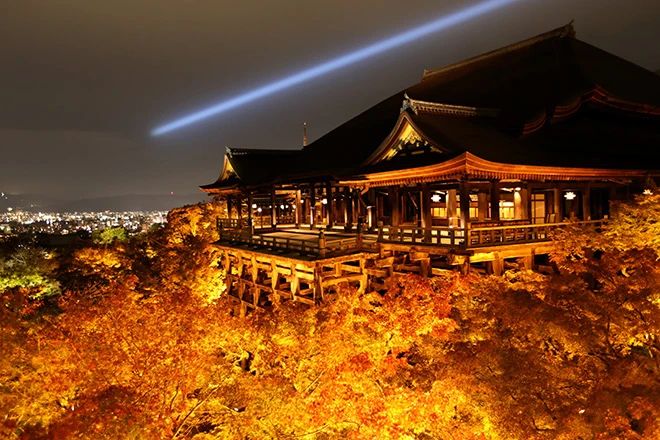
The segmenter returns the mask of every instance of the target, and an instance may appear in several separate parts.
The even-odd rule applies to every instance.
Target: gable
[[[367,160],[364,165],[370,166],[400,158],[406,158],[436,156],[444,154],[445,150],[440,146],[429,138],[420,130],[414,124],[406,112],[403,112],[397,123],[391,133]]]

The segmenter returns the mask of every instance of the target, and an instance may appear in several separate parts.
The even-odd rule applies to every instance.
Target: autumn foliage
[[[360,295],[347,287],[318,308],[284,302],[268,312],[237,317],[224,291],[213,240],[213,207],[203,206],[172,212],[168,227],[124,242],[103,243],[60,257],[61,266],[46,265],[39,275],[55,283],[62,292],[45,298],[34,298],[35,286],[7,283],[2,293],[0,348],[0,437],[19,439],[159,439],[163,438],[226,439],[556,439],[659,439],[660,386],[658,382],[659,256],[660,198],[648,195],[633,205],[622,205],[617,216],[601,231],[567,228],[557,238],[551,261],[558,271],[550,275],[512,269],[502,277],[454,274],[428,279],[411,275],[398,277],[387,292]]]

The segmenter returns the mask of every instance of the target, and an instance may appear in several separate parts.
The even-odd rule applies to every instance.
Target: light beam
[[[426,36],[446,29],[520,0],[486,0],[426,23],[383,40],[366,46],[347,54],[306,69],[292,75],[262,86],[243,94],[228,99],[206,108],[157,127],[151,131],[152,136],[159,136],[222,113],[250,102],[275,93],[318,77],[328,73],[374,56],[386,51],[412,42]]]

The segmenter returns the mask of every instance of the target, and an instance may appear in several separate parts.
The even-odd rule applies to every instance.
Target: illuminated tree
[[[60,287],[59,283],[55,278],[55,272],[58,267],[57,262],[53,256],[47,252],[36,248],[20,248],[10,253],[7,257],[0,257],[0,293],[10,289],[19,289],[25,294],[34,299],[38,299],[56,295],[60,292]]]

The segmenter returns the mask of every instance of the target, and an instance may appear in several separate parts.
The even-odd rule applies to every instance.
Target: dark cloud
[[[222,0],[116,0],[109,2],[81,0],[25,0],[4,3],[0,15],[0,153],[0,189],[85,196],[157,192],[189,192],[215,178],[225,145],[291,148],[301,144],[301,122],[309,120],[311,137],[317,137],[361,110],[418,80],[424,68],[444,65],[556,27],[574,19],[579,38],[653,70],[660,68],[660,2],[653,0],[521,0],[518,4],[408,46],[226,114],[219,118],[155,140],[148,137],[149,130],[159,123],[247,89],[474,2],[425,0],[267,0],[238,2]]]

